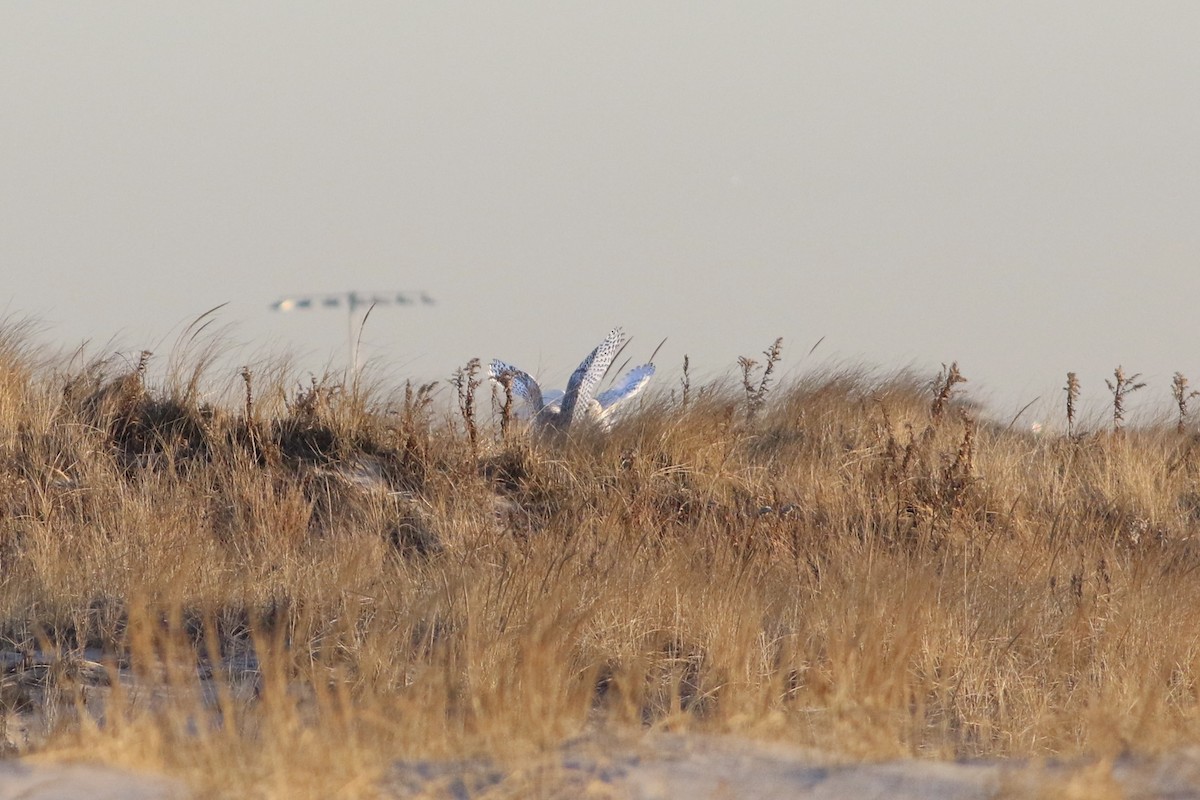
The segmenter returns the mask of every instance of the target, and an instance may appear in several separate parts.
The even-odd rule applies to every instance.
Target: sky
[[[1030,417],[1060,414],[1066,371],[1077,371],[1089,401],[1100,403],[1114,366],[1144,375],[1143,402],[1166,403],[1175,370],[1200,380],[1197,307],[1200,274],[1200,3],[1079,2],[437,3],[115,3],[2,2],[0,17],[0,315],[38,320],[40,340],[58,348],[165,353],[187,323],[214,306],[233,361],[284,352],[307,371],[346,366],[349,317],[340,310],[272,312],[271,303],[296,294],[426,291],[436,305],[377,306],[361,334],[360,358],[395,380],[444,378],[472,357],[505,358],[557,386],[614,324],[632,335],[631,358],[646,359],[659,343],[659,382],[676,383],[685,353],[695,378],[732,376],[738,355],[756,355],[782,335],[785,375],[845,365],[935,374],[942,362],[958,361],[971,395],[1002,416],[1040,397]]]

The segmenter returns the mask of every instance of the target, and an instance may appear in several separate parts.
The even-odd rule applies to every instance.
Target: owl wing
[[[620,328],[613,328],[602,343],[592,350],[571,376],[561,406],[564,420],[568,425],[573,421],[577,408],[588,409],[596,389],[620,348],[624,340],[624,334]]]
[[[503,379],[506,375],[511,382],[511,386],[514,396],[520,397],[532,408],[534,413],[541,411],[544,405],[541,388],[534,378],[522,370],[497,359],[492,361],[489,367],[489,377],[496,382],[503,384]]]
[[[635,367],[627,372],[620,381],[596,397],[601,410],[601,414],[606,414],[616,406],[631,398],[643,389],[648,383],[655,372],[655,366],[651,363]]]

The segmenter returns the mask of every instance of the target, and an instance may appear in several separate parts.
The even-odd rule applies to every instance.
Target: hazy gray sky
[[[443,377],[471,356],[503,357],[557,382],[616,323],[635,337],[635,359],[669,336],[658,360],[665,380],[674,381],[684,352],[699,372],[715,376],[784,335],[786,367],[797,371],[829,359],[929,370],[957,358],[977,395],[1003,410],[1041,394],[1057,403],[1068,368],[1097,396],[1114,365],[1143,372],[1161,399],[1176,369],[1200,379],[1200,3],[865,2],[820,3],[336,3],[1,3],[0,11],[0,309],[43,318],[47,342],[118,341],[130,350],[167,346],[180,325],[218,302],[240,343],[295,351],[303,364],[345,363],[346,317],[339,312],[271,313],[269,303],[290,292],[425,289],[441,302],[434,308],[378,309],[366,327],[364,352],[400,377]],[[823,335],[826,340],[808,362],[800,357]]]

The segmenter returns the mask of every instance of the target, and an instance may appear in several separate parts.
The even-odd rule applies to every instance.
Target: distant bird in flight
[[[534,424],[540,429],[564,430],[585,420],[597,422],[605,429],[610,428],[613,421],[612,412],[621,404],[643,389],[655,372],[655,365],[649,363],[634,367],[610,388],[596,395],[596,391],[624,342],[625,336],[621,328],[613,328],[599,346],[592,350],[570,377],[565,391],[553,390],[543,393],[537,381],[526,372],[497,359],[492,361],[489,368],[489,378],[503,385],[507,381],[511,386],[513,395],[522,399],[532,411]]]

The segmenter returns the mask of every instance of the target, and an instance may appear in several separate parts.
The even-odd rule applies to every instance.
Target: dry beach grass
[[[4,720],[38,711],[46,736],[8,736],[21,749],[166,771],[211,796],[367,796],[398,781],[395,764],[487,757],[475,771],[403,791],[528,796],[561,779],[525,766],[565,743],[644,730],[736,733],[865,758],[1156,754],[1194,742],[1200,721],[1200,440],[1186,420],[1186,380],[1179,423],[1042,435],[984,421],[962,400],[956,367],[929,383],[904,374],[826,373],[779,385],[768,381],[779,343],[766,352],[767,364],[743,363],[744,385],[687,386],[651,397],[606,435],[575,432],[569,439],[533,437],[503,414],[503,389],[491,408],[472,368],[459,373],[458,388],[409,387],[396,392],[318,380],[298,388],[283,368],[251,365],[224,400],[210,401],[209,355],[182,348],[166,378],[153,386],[142,360],[64,364],[41,356],[18,324],[0,331],[0,639]]]

